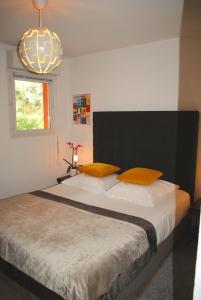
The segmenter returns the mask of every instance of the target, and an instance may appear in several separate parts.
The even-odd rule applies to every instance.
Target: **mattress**
[[[159,202],[155,207],[146,207],[134,204],[124,200],[111,198],[103,194],[98,194],[81,189],[71,186],[67,186],[64,184],[60,184],[48,188],[43,191],[64,197],[87,204],[96,206],[119,212],[143,218],[153,224],[155,228],[157,237],[157,243],[158,245],[166,239],[171,233],[175,227],[182,219],[187,213],[188,209],[190,205],[190,197],[188,193],[178,188],[175,193],[166,201]]]

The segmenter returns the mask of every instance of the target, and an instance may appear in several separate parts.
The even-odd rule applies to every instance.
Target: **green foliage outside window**
[[[44,129],[44,122],[43,99],[43,84],[38,82],[31,82],[27,81],[15,80],[16,107],[16,126],[17,130],[23,130]]]

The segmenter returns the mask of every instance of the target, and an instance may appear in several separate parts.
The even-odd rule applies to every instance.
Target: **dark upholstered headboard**
[[[197,148],[198,125],[199,113],[196,111],[131,111],[127,112],[93,112],[93,148],[94,162],[102,162],[116,164],[124,170],[134,167],[146,167],[160,170],[164,172],[163,179],[179,184],[182,189],[190,193],[192,202],[194,198],[194,192]]]

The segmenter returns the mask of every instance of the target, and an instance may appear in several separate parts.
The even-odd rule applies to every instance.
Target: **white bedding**
[[[179,189],[174,192],[170,198],[164,201],[160,201],[155,207],[146,207],[134,204],[124,200],[111,198],[102,194],[98,194],[77,188],[78,187],[67,186],[64,184],[60,184],[48,188],[43,191],[60,196],[88,204],[132,215],[144,218],[153,224],[155,228],[157,236],[157,241],[158,245],[165,240],[167,236],[171,233],[174,228],[181,220],[186,214],[190,204],[190,198],[188,193]]]

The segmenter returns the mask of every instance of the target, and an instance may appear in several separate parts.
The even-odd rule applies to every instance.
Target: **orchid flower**
[[[74,144],[74,143],[70,141],[65,143],[70,147],[68,148],[72,149],[72,161],[71,163],[67,160],[64,158],[62,159],[67,162],[69,166],[67,170],[67,173],[72,167],[73,169],[77,167],[76,164],[78,162],[74,161],[74,156],[78,154],[79,147],[80,148],[83,146],[80,144]]]

